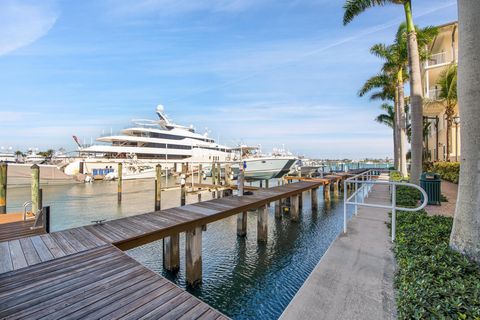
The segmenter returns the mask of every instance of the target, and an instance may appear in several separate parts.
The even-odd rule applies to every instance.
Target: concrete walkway
[[[391,249],[390,234],[386,225],[389,210],[374,208],[359,207],[358,214],[349,221],[347,234],[340,234],[317,265],[279,319],[285,320],[305,319],[395,319],[395,301],[393,285],[394,269],[395,263]],[[378,185],[373,188],[366,202],[389,205],[389,195],[388,186]],[[388,180],[388,176],[379,177]]]
[[[443,195],[447,198],[448,202],[441,202],[441,206],[435,205],[427,205],[425,209],[429,215],[440,215],[450,217],[454,216],[457,198],[458,192],[458,185],[444,180],[442,180],[441,187],[441,191]]]

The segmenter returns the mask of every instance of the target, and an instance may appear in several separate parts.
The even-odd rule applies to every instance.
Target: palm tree
[[[447,69],[443,72],[439,80],[438,84],[440,87],[439,99],[441,103],[443,103],[445,107],[445,114],[447,125],[447,136],[446,143],[447,155],[451,155],[452,136],[452,132],[453,118],[455,114],[455,107],[457,104],[457,66],[454,64]],[[449,161],[448,157],[446,161]]]
[[[477,166],[480,162],[480,131],[478,127],[480,120],[480,109],[477,104],[480,99],[480,65],[478,61],[478,52],[480,52],[480,18],[480,1],[464,0],[458,0],[459,32],[462,36],[459,40],[458,89],[458,98],[459,110],[462,123],[460,129],[462,139],[461,150],[461,167],[457,202],[450,242],[452,248],[466,255],[480,264],[480,171]]]
[[[343,20],[344,26],[352,21],[354,17],[358,15],[367,9],[376,6],[383,6],[387,4],[395,4],[403,6],[405,14],[407,31],[407,38],[408,56],[410,79],[410,91],[412,110],[412,133],[413,137],[412,142],[411,181],[417,185],[419,182],[420,174],[422,170],[422,155],[423,143],[422,134],[423,112],[423,97],[420,68],[420,61],[416,31],[413,20],[412,11],[411,0],[347,0],[344,6],[345,11]]]
[[[385,103],[380,106],[380,108],[386,112],[377,116],[375,119],[376,122],[383,124],[393,129],[394,129],[395,125],[395,119],[394,108],[393,106],[386,103]]]
[[[396,109],[397,100],[395,94],[396,94],[394,82],[394,79],[391,74],[383,72],[371,77],[367,80],[357,94],[361,97],[365,96],[368,93],[374,91],[370,96],[370,100],[393,101],[394,105],[394,109]],[[399,154],[398,141],[398,126],[392,127],[393,131],[394,161],[394,168],[399,171],[400,165],[399,161],[400,157]],[[394,123],[396,122],[394,119]]]

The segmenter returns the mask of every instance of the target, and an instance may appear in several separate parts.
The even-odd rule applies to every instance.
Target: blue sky
[[[372,121],[379,112],[380,103],[358,98],[356,94],[363,82],[378,71],[381,62],[369,54],[370,45],[380,42],[389,43],[404,15],[401,6],[374,8],[361,15],[345,28],[342,24],[342,0],[201,0],[154,0],[28,1],[0,0],[0,146],[17,149],[61,147],[74,151],[73,134],[89,142],[104,131],[118,130],[128,125],[131,118],[153,118],[156,104],[163,104],[169,116],[180,124],[193,124],[201,134],[208,128],[214,138],[227,145],[240,143],[261,144],[265,152],[283,144],[293,152],[311,157],[344,157],[355,158],[392,156],[391,130]],[[413,0],[415,23],[421,26],[443,24],[457,19],[456,0]]]

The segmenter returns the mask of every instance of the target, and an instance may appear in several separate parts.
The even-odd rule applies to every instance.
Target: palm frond
[[[382,6],[389,2],[393,2],[390,0],[347,0],[343,7],[345,11],[343,19],[343,24],[346,25],[353,20],[353,18],[357,16],[364,11],[369,8],[376,6]]]

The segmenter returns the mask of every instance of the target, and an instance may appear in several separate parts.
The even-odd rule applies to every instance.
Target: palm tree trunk
[[[417,38],[413,21],[411,6],[411,1],[407,0],[404,4],[406,18],[408,37],[407,36],[410,77],[410,91],[411,113],[412,118],[411,123],[412,136],[411,139],[411,177],[410,179],[412,183],[419,184],[419,180],[422,169],[423,137],[423,96],[421,80],[420,65],[420,60],[418,48]]]
[[[397,74],[397,87],[398,97],[397,108],[396,112],[398,115],[399,121],[398,125],[399,131],[398,147],[399,153],[399,159],[400,165],[399,170],[403,177],[408,176],[406,155],[407,151],[406,117],[405,110],[404,86],[403,81],[403,71],[404,70],[400,69]]]
[[[400,124],[398,109],[398,91],[399,90],[395,89],[394,104],[394,119],[393,123],[394,139],[394,164],[395,170],[399,171],[400,169],[400,159],[399,140],[400,135],[399,132],[399,122]]]
[[[477,56],[480,49],[480,1],[464,0],[458,0],[459,22],[459,34],[461,34],[459,45],[458,88],[458,99],[461,122],[460,132],[462,140],[461,149],[461,166],[458,196],[450,242],[452,248],[467,255],[480,264],[480,171],[478,167],[480,160],[480,131],[478,127],[480,120],[480,109],[477,104],[480,99],[480,64]]]

